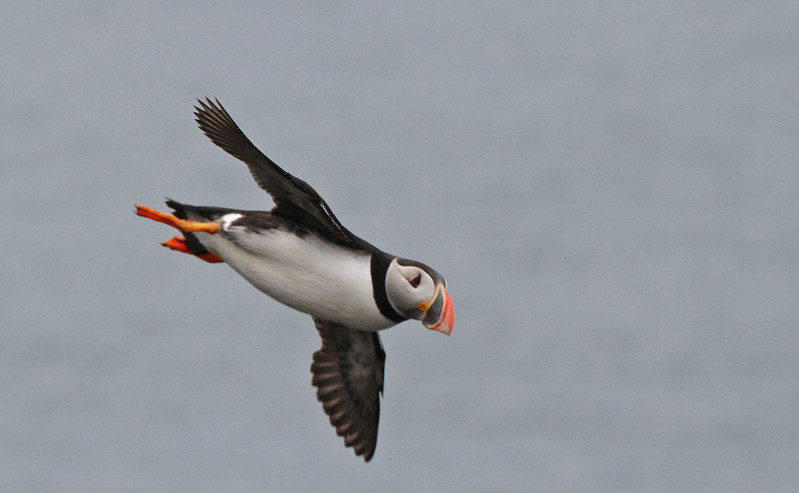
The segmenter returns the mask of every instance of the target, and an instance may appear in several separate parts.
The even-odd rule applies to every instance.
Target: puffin
[[[373,458],[377,440],[381,397],[383,390],[385,354],[378,332],[408,319],[419,320],[425,328],[449,335],[453,329],[454,309],[443,276],[426,264],[387,253],[355,235],[341,224],[323,198],[307,183],[282,169],[251,142],[217,99],[207,98],[194,106],[196,121],[201,131],[217,146],[246,164],[257,185],[271,196],[274,206],[270,211],[241,210],[212,206],[194,206],[167,199],[166,204],[173,212],[166,213],[141,205],[134,205],[137,215],[174,227],[182,234],[162,243],[167,248],[195,256],[209,263],[225,263],[256,288],[276,301],[311,316],[321,339],[321,348],[312,355],[311,374],[317,397],[336,432],[353,451],[367,462]]]

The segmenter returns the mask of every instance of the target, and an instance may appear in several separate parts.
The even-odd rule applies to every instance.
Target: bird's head
[[[449,335],[452,329],[454,320],[454,312],[452,302],[446,290],[446,282],[440,274],[431,268],[419,262],[395,257],[390,263],[386,276],[386,294],[391,305],[402,316],[413,319],[420,320],[425,327]]]

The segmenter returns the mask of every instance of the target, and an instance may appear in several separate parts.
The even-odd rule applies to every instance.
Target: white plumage
[[[256,288],[278,301],[297,310],[321,319],[328,320],[359,330],[375,331],[387,328],[395,324],[381,314],[374,302],[369,256],[363,253],[340,247],[310,234],[302,238],[278,228],[256,232],[235,224],[234,213],[222,217],[220,234],[197,233],[197,238],[210,251],[216,254]]]

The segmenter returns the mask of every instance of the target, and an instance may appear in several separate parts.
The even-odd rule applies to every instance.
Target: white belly
[[[278,229],[255,233],[242,227],[229,226],[223,222],[224,231],[217,234],[197,233],[197,237],[208,250],[216,254],[255,287],[274,299],[295,309],[321,319],[333,321],[359,330],[376,331],[395,325],[380,313],[374,301],[369,254],[349,250],[323,241],[313,235],[302,238]]]

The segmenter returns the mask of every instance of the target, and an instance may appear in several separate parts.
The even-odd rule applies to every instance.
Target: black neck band
[[[389,255],[379,250],[375,250],[372,255],[371,262],[371,274],[373,285],[373,294],[376,304],[382,315],[388,319],[398,323],[408,319],[401,315],[393,308],[388,299],[386,289],[386,275],[391,262],[395,257]]]

